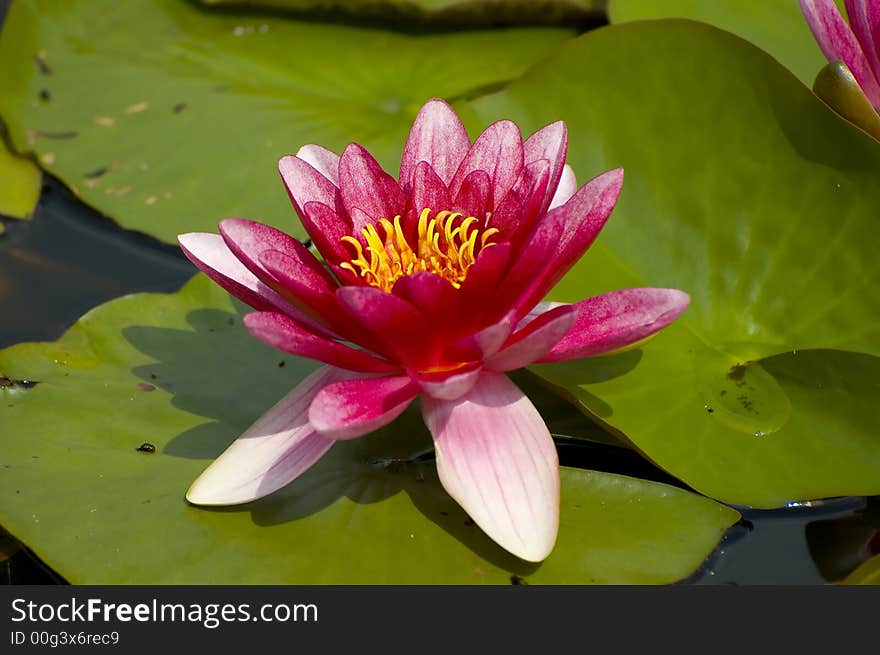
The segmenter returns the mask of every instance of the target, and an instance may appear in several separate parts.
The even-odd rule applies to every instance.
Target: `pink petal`
[[[486,369],[502,372],[517,369],[528,365],[544,357],[569,331],[575,322],[576,314],[571,305],[564,305],[549,311],[537,318],[511,337],[508,343],[496,354],[485,361]]]
[[[264,224],[244,219],[224,219],[219,225],[221,235],[230,251],[250,270],[270,285],[274,278],[265,268],[260,261],[261,253],[273,250],[289,253],[299,261],[310,271],[312,276],[320,276],[326,280],[325,285],[332,284],[332,279],[314,256],[300,242],[283,232]]]
[[[545,559],[554,546],[558,530],[560,489],[557,453],[549,432],[537,411],[525,395],[501,373],[484,373],[469,394],[452,402],[422,397],[423,415],[435,441],[438,474],[445,489],[486,533],[501,546],[522,559],[536,562]]]
[[[862,51],[866,56],[876,81],[880,82],[880,0],[846,0],[845,4],[851,28],[860,44]]]
[[[301,218],[305,219],[304,208],[307,203],[318,202],[332,208],[338,208],[339,190],[336,185],[307,162],[295,156],[288,155],[279,160],[279,171],[296,210]]]
[[[347,370],[368,373],[381,373],[400,372],[400,367],[364,351],[352,348],[318,335],[284,315],[271,312],[254,312],[245,316],[243,322],[250,333],[266,343],[280,350],[294,355],[314,359]]]
[[[451,200],[447,187],[430,165],[423,161],[416,166],[412,174],[412,189],[407,206],[407,212],[403,227],[405,236],[409,242],[414,244],[417,239],[417,222],[422,211],[427,208],[431,210],[431,217],[435,216],[438,212],[451,209]]]
[[[245,503],[267,495],[291,482],[315,463],[334,444],[333,440],[317,434],[308,421],[308,408],[318,391],[327,384],[349,378],[352,374],[328,367],[322,367],[303,381],[263,415],[202,473],[187,492],[187,501],[200,505],[227,505]]]
[[[503,120],[490,125],[475,141],[456,173],[450,186],[450,190],[453,196],[457,196],[465,178],[476,169],[487,172],[491,181],[492,197],[498,202],[514,184],[523,165],[523,149],[522,140],[518,127],[511,121]]]
[[[531,163],[523,168],[517,181],[496,208],[488,222],[488,226],[498,228],[501,232],[500,237],[510,241],[516,232],[529,229],[537,216],[542,212],[542,208],[547,192],[551,166],[549,160],[542,159]]]
[[[411,129],[402,157],[399,179],[401,187],[406,188],[410,185],[412,174],[421,161],[428,162],[443,182],[448,186],[469,149],[470,142],[466,131],[459,118],[451,107],[444,101],[436,98],[427,102],[420,110]]]
[[[478,381],[481,374],[481,366],[477,363],[462,371],[452,374],[445,373],[441,374],[416,374],[416,380],[422,392],[433,398],[441,400],[454,400],[470,392]]]
[[[300,148],[295,156],[307,163],[338,187],[338,169],[340,157],[335,153],[318,145],[308,144]]]
[[[453,203],[453,209],[462,213],[466,216],[473,216],[483,221],[490,210],[493,200],[492,196],[491,183],[488,173],[481,170],[477,170],[468,174],[464,179]]]
[[[540,204],[539,211],[544,212],[549,207],[553,193],[559,183],[564,166],[567,152],[567,127],[563,121],[557,121],[536,132],[523,143],[524,155],[524,162],[526,166],[543,158],[550,162],[550,173],[547,188],[547,193]]]
[[[634,344],[654,334],[674,321],[688,306],[690,298],[685,292],[675,289],[647,288],[635,288],[616,291],[584,300],[572,305],[576,315],[574,324],[565,336],[539,361],[544,362],[555,362],[603,354]]]
[[[252,307],[259,310],[281,311],[297,318],[304,318],[302,312],[261,281],[236,258],[219,235],[207,233],[187,233],[178,236],[178,241],[185,255],[202,271],[224,289]]]
[[[577,190],[577,183],[575,174],[570,165],[566,164],[563,169],[559,182],[549,206],[550,211],[566,203]]]
[[[363,378],[340,382],[327,385],[316,395],[309,408],[309,421],[316,431],[328,438],[337,439],[352,439],[373,431],[391,422],[401,414],[417,394],[417,386],[406,376],[393,377]]]
[[[516,324],[517,318],[514,312],[510,312],[498,321],[476,332],[469,334],[453,343],[447,348],[446,357],[453,360],[462,361],[476,360],[481,361],[497,353],[509,338]]]
[[[307,202],[304,206],[300,215],[305,228],[317,249],[328,263],[333,264],[350,260],[354,255],[341,240],[343,236],[352,234],[353,226],[351,219],[341,217],[334,209],[320,202]]]
[[[852,30],[841,15],[834,0],[799,0],[800,7],[821,49],[829,61],[841,60],[851,71],[867,97],[875,107],[880,105],[880,85],[871,70],[868,60]]]
[[[519,295],[517,306],[525,313],[546,295],[592,244],[612,212],[620,192],[623,181],[623,169],[615,169],[598,176],[583,186],[568,202],[547,214],[539,224],[532,239],[520,255],[504,284],[515,290],[528,289]]]
[[[339,177],[342,203],[350,215],[355,207],[366,213],[374,222],[381,218],[392,219],[403,212],[406,198],[396,180],[385,172],[368,151],[360,145],[352,143],[346,148],[342,155],[339,166]]]
[[[358,324],[361,328],[381,342],[381,352],[402,363],[412,364],[414,360],[429,361],[435,356],[433,349],[437,345],[425,339],[432,333],[424,316],[411,304],[397,296],[374,287],[366,286],[348,286],[339,288],[336,295],[341,305]]]

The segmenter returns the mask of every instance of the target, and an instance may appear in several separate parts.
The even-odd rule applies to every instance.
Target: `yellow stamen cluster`
[[[482,229],[476,225],[479,220],[472,216],[459,221],[463,214],[446,211],[439,212],[434,218],[430,218],[431,210],[427,208],[420,213],[417,229],[418,239],[415,249],[407,242],[400,225],[400,215],[390,221],[382,217],[377,223],[384,233],[384,238],[379,235],[376,225],[370,224],[362,230],[366,245],[366,254],[359,240],[351,236],[345,236],[340,240],[352,246],[357,255],[349,262],[341,263],[341,267],[363,278],[368,284],[389,292],[399,278],[421,271],[432,273],[446,280],[455,288],[460,288],[479,251],[492,245],[490,238],[499,232],[496,228]]]

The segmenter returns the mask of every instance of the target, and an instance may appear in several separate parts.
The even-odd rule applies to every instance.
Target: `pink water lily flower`
[[[592,244],[615,205],[624,175],[620,169],[602,174],[578,189],[571,168],[566,165],[567,131],[563,122],[552,123],[524,141],[515,123],[505,120],[490,125],[472,144],[458,116],[444,101],[433,99],[420,110],[406,143],[397,181],[361,146],[351,143],[340,156],[313,144],[281,159],[279,169],[294,206],[324,263],[288,234],[243,218],[222,220],[219,234],[191,233],[178,237],[185,254],[218,284],[257,310],[243,318],[249,332],[281,351],[327,363],[290,392],[230,446],[192,485],[186,498],[201,506],[246,503],[279,489],[307,470],[338,440],[357,438],[393,421],[416,397],[434,440],[438,475],[445,489],[494,541],[525,560],[540,561],[552,551],[558,529],[560,483],[557,453],[549,431],[530,401],[504,374],[534,362],[557,362],[615,351],[646,338],[672,322],[686,307],[690,297],[675,289],[639,288],[616,291],[570,304],[539,302]]]
[[[849,70],[873,107],[880,112],[880,0],[846,0],[845,5],[850,24],[842,16],[834,0],[799,0],[800,7],[822,51],[830,62],[841,61]]]

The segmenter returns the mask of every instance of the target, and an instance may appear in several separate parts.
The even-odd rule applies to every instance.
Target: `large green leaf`
[[[841,584],[858,585],[880,585],[880,555],[877,555],[864,563],[843,580]]]
[[[880,447],[876,403],[880,386],[880,265],[875,246],[880,196],[880,145],[836,115],[767,54],[739,38],[695,22],[672,20],[630,23],[601,29],[576,39],[502,92],[473,102],[468,116],[479,124],[504,116],[515,118],[526,131],[562,117],[570,129],[569,158],[582,180],[619,165],[627,171],[620,203],[597,243],[551,295],[567,302],[625,286],[676,286],[690,292],[693,302],[681,319],[644,348],[619,355],[537,368],[537,372],[572,395],[661,466],[705,494],[738,504],[772,508],[791,500],[838,495],[880,493]]]
[[[312,363],[282,355],[249,336],[240,323],[241,306],[201,275],[175,295],[141,294],[120,298],[85,315],[59,342],[21,344],[0,352],[0,433],[3,443],[0,459],[0,523],[66,578],[75,583],[507,583],[512,573],[537,583],[667,583],[686,577],[702,562],[739,514],[723,505],[677,488],[606,473],[563,468],[562,513],[559,542],[550,558],[540,566],[520,562],[493,544],[441,489],[430,454],[430,438],[416,409],[378,433],[336,445],[324,459],[295,483],[260,501],[238,508],[210,510],[188,506],[182,497],[191,480],[242,430],[313,368]],[[156,449],[152,454],[137,450],[144,442]]]
[[[818,72],[827,62],[818,46],[795,0],[609,0],[608,7],[609,19],[615,23],[646,19],[685,18],[708,23],[743,37],[770,53],[799,77],[806,85],[811,85]],[[838,4],[843,8],[843,0],[838,0]]]
[[[22,219],[30,218],[35,210],[40,193],[42,176],[39,168],[30,160],[16,155],[10,151],[5,142],[0,131],[0,216]],[[0,233],[3,233],[3,226],[0,222]]]
[[[358,140],[372,149],[381,162],[394,172],[409,125],[422,103],[434,95],[452,99],[475,94],[509,80],[574,32],[559,27],[413,35],[373,29],[288,20],[268,15],[247,17],[207,11],[186,0],[120,0],[111,4],[81,0],[19,0],[12,5],[0,41],[0,114],[7,120],[16,149],[36,151],[43,166],[68,184],[82,199],[126,226],[172,242],[181,231],[216,230],[217,221],[229,215],[259,219],[303,236],[277,174],[277,159],[309,142],[341,150],[348,142]]]
[[[342,15],[358,18],[389,19],[432,23],[447,22],[460,25],[512,23],[519,24],[547,24],[579,21],[600,16],[604,8],[605,0],[468,0],[464,2],[460,0],[201,0],[204,4],[237,7],[259,7],[299,12],[318,11],[322,14],[337,12]]]

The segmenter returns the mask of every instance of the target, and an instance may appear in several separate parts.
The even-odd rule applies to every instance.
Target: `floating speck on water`
[[[106,127],[112,127],[115,123],[115,119],[110,116],[95,116],[93,121],[96,125]]]
[[[261,24],[257,30],[261,33],[267,33],[269,30],[269,25],[267,24]]]
[[[757,437],[762,437],[764,436],[764,432],[760,430],[758,430],[754,432],[754,436]]]
[[[707,412],[708,413],[713,413],[714,411],[714,410],[710,405],[706,404],[704,404],[704,408]]]
[[[144,111],[149,108],[149,103],[146,101],[143,101],[130,105],[126,108],[126,113],[131,114],[138,113]]]
[[[156,200],[157,202],[157,197],[155,196],[150,196],[145,200],[145,204],[149,206],[155,204]]]
[[[48,166],[53,165],[56,161],[56,154],[53,152],[47,152],[40,156],[40,161],[44,164]]]

